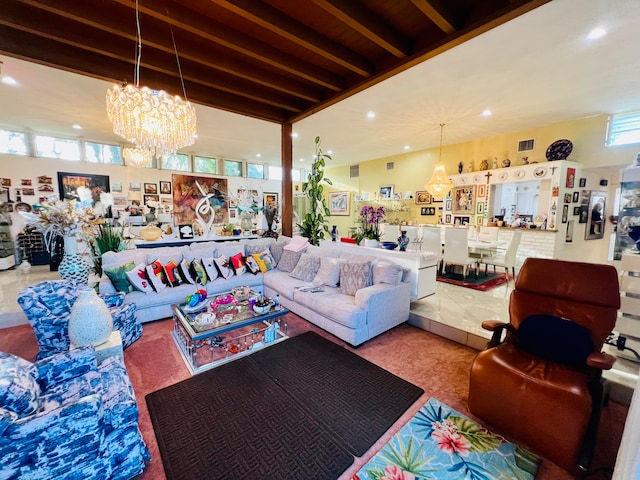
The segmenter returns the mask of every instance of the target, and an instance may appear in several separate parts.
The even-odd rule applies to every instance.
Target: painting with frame
[[[350,213],[350,209],[349,202],[350,194],[347,190],[342,192],[329,192],[329,210],[331,215],[342,216],[348,216]]]
[[[432,198],[431,194],[427,191],[416,191],[415,203],[418,204],[431,204],[432,202]]]
[[[468,186],[454,187],[452,190],[452,214],[475,214],[475,185],[472,186]]]
[[[100,188],[102,192],[110,192],[109,176],[107,175],[88,174],[84,173],[58,172],[58,181],[59,195],[61,200],[79,200],[77,189],[81,187],[85,187],[92,191],[95,188]]]
[[[209,201],[214,213],[214,224],[218,224],[226,222],[228,218],[228,196],[227,179],[215,177],[203,177],[190,175],[176,174],[172,174],[172,180],[173,194],[172,192],[173,204],[174,222],[181,225],[185,224],[192,225],[196,220],[195,210],[198,202],[207,195],[210,195]],[[204,191],[205,195],[201,192]]]
[[[264,192],[263,197],[264,207],[265,211],[269,205],[272,205],[277,209],[279,205],[279,194],[275,192]]]
[[[172,185],[170,181],[160,181],[160,193],[163,194],[171,194],[172,192]]]
[[[379,194],[382,199],[391,199],[393,198],[394,190],[394,186],[392,185],[381,185],[379,188]]]
[[[157,183],[144,183],[144,193],[147,194],[158,194],[158,187]]]

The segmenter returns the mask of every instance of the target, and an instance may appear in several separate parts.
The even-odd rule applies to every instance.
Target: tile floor
[[[477,291],[453,285],[437,282],[436,294],[412,303],[410,323],[416,326],[479,350],[484,348],[491,334],[481,328],[482,321],[491,319],[508,322],[508,304],[513,285],[512,281],[486,292]],[[50,272],[48,266],[32,266],[28,273],[16,268],[0,272],[0,329],[20,324],[26,323],[26,319],[17,302],[17,294],[24,287],[44,280],[60,278],[58,272]],[[606,372],[605,376],[614,382],[612,396],[622,403],[629,403],[631,394],[636,383],[640,364],[619,357],[612,371]],[[605,346],[611,353],[615,354],[613,347]]]

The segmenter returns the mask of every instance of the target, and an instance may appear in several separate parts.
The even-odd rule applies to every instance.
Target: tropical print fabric
[[[539,457],[524,449],[487,430],[479,424],[435,399],[431,398],[411,420],[354,476],[352,480],[416,480],[420,479],[451,480],[498,480],[502,479],[533,480],[538,469]]]

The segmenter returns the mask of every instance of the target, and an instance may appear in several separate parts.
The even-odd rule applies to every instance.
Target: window
[[[268,170],[269,179],[272,180],[282,180],[282,168],[278,166],[269,165]]]
[[[27,155],[27,146],[26,135],[21,132],[5,131],[7,130],[0,130],[0,153],[5,153],[21,155]]]
[[[240,161],[228,160],[224,160],[224,175],[229,176],[238,176],[238,177],[242,176],[242,162]]]
[[[215,158],[199,156],[194,156],[194,172],[201,173],[205,173],[214,174],[218,173],[217,170],[217,159]]]
[[[189,159],[189,156],[184,154],[171,154],[173,155],[164,156],[162,159],[162,169],[168,170],[185,171],[191,171]]]
[[[90,142],[85,142],[85,159],[87,162],[123,165],[122,151],[121,147],[117,145],[113,145]]]
[[[640,112],[634,112],[632,113],[617,115],[613,115],[609,122],[606,146],[610,146],[625,145],[635,143],[640,143]]]
[[[36,135],[35,139],[36,149],[36,156],[78,161],[80,160],[80,152],[78,140],[65,138],[60,138],[40,135]]]
[[[250,178],[264,179],[264,165],[262,164],[248,163],[247,166],[247,177]]]

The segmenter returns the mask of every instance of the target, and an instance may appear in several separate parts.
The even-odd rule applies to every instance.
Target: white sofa
[[[335,248],[308,246],[305,253],[314,256],[336,258],[338,263],[370,262],[372,279],[374,264],[376,269],[400,272],[393,284],[380,282],[357,290],[354,295],[342,294],[337,287],[323,286],[324,292],[306,292],[295,288],[310,283],[292,277],[289,272],[277,268],[263,273],[254,274],[247,272],[239,276],[234,275],[227,279],[219,278],[205,284],[208,295],[226,292],[235,286],[245,285],[257,290],[261,290],[270,298],[279,293],[282,305],[298,315],[352,345],[356,346],[385,331],[408,320],[409,316],[411,286],[410,272],[394,263],[367,256],[346,255]],[[278,260],[283,247],[290,239],[282,236],[277,243],[272,239],[245,240],[238,242],[208,242],[179,247],[165,247],[108,252],[102,256],[104,270],[130,262],[148,264],[158,259],[163,263],[170,261],[222,255],[229,257],[238,252],[248,254],[270,249]],[[138,320],[144,322],[172,317],[171,304],[184,303],[186,296],[194,292],[196,285],[183,284],[172,288],[168,287],[159,292],[146,293],[135,291],[126,294],[125,302],[136,303]],[[114,292],[115,287],[104,273],[99,285],[100,293]]]

